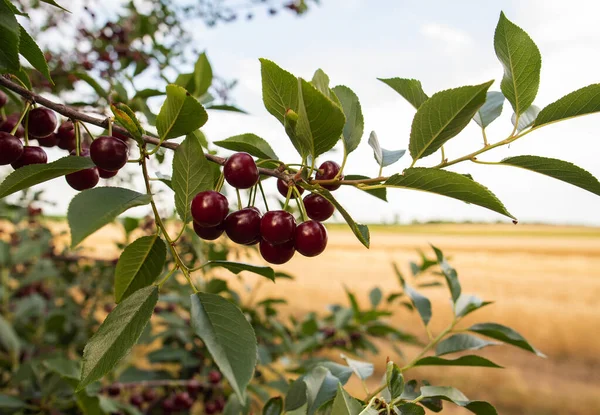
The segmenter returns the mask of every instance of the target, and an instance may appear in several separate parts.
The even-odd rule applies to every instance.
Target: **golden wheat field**
[[[465,293],[475,294],[496,303],[466,318],[464,325],[480,322],[493,321],[507,325],[517,330],[548,357],[543,359],[509,346],[490,348],[480,353],[507,369],[467,368],[415,368],[408,375],[427,379],[435,384],[456,386],[470,398],[488,400],[496,406],[500,415],[600,414],[600,229],[594,228],[529,225],[429,225],[392,227],[378,226],[372,228],[371,250],[364,249],[344,226],[330,226],[329,247],[323,255],[310,259],[298,256],[280,268],[297,276],[296,282],[280,281],[276,284],[262,284],[259,296],[273,295],[284,296],[289,300],[288,312],[299,316],[308,310],[323,310],[331,302],[345,302],[344,285],[359,293],[359,299],[366,307],[370,288],[377,286],[387,293],[397,289],[397,281],[390,264],[395,261],[408,276],[408,261],[417,260],[416,247],[428,252],[430,242],[443,250],[457,270]],[[450,320],[449,294],[444,286],[423,291],[433,302],[432,332],[439,332]],[[85,245],[95,255],[102,256],[111,252],[112,241],[119,233],[108,228],[88,239]],[[425,340],[426,336],[418,316],[402,308],[392,320],[397,327],[418,334]],[[398,359],[391,348],[375,358],[379,374],[383,373],[386,357]],[[448,408],[448,414],[470,413],[465,410]],[[358,392],[362,389],[357,381],[348,386]],[[404,350],[409,357],[418,351],[408,348]],[[370,386],[374,387],[379,378],[376,373]]]

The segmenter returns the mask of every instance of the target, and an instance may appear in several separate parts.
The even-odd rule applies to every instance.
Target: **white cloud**
[[[449,26],[437,23],[426,23],[420,27],[420,33],[432,39],[440,41],[446,44],[447,47],[454,49],[461,48],[472,45],[474,42],[472,38],[465,32]]]

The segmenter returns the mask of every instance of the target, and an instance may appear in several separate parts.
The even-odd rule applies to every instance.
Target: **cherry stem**
[[[236,188],[237,202],[238,210],[240,210],[242,209],[242,205],[240,192],[239,189]]]
[[[284,210],[286,210],[288,207],[289,203],[293,190],[295,187],[295,185],[294,184],[290,184],[288,187],[288,189],[285,203],[283,209]]]
[[[305,208],[304,203],[299,192],[299,191],[296,186],[293,186],[293,191],[294,191],[296,195],[296,199],[299,209],[300,209],[303,221],[307,221],[308,220],[308,216]]]
[[[108,117],[107,120],[108,126],[107,131],[108,129],[108,135],[112,137],[113,121],[112,117]]]
[[[6,115],[5,108],[3,107],[1,108],[0,109],[0,119],[3,121],[7,120],[6,119]]]
[[[92,140],[96,139],[94,137],[88,128],[85,123],[82,122],[81,124],[84,128]]]
[[[81,138],[80,123],[77,121],[76,120],[74,124],[76,139],[76,155],[79,156],[80,156],[81,150]]]
[[[29,146],[29,131],[28,122],[29,112],[28,112],[25,114],[24,121],[25,126],[24,131],[24,140],[25,146]]]
[[[225,174],[221,173],[218,180],[216,185],[215,187],[215,191],[220,192],[224,183],[224,175]]]
[[[31,106],[31,102],[29,101],[28,100],[23,111],[20,116],[18,121],[15,126],[11,131],[10,134],[13,135],[15,134],[19,126],[23,120],[26,114],[28,113]]]
[[[267,199],[263,188],[262,183],[259,178],[259,180],[258,184],[263,200],[265,205],[266,211],[267,211],[271,210],[269,209]]]

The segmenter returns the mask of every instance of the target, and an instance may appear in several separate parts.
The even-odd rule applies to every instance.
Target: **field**
[[[600,414],[600,245],[600,229],[533,225],[430,225],[393,227],[373,226],[371,250],[364,249],[346,228],[335,225],[330,227],[329,247],[324,255],[311,259],[297,257],[281,268],[297,276],[296,283],[262,284],[261,295],[275,294],[287,297],[289,301],[289,312],[298,315],[310,309],[323,310],[330,302],[346,302],[342,286],[347,285],[360,294],[360,301],[366,305],[370,288],[378,286],[387,293],[398,288],[391,266],[396,261],[408,275],[408,261],[417,259],[415,247],[428,251],[428,243],[432,243],[444,250],[457,270],[465,292],[496,303],[467,318],[466,323],[493,321],[513,327],[549,357],[545,360],[512,347],[504,346],[489,349],[482,354],[507,369],[448,368],[441,371],[424,368],[412,371],[412,376],[425,378],[438,385],[451,384],[460,388],[469,398],[489,400],[496,405],[501,415]],[[430,288],[426,292],[433,304],[432,331],[436,333],[447,324],[450,316],[449,296],[445,288]],[[400,328],[426,336],[417,315],[401,310],[393,320]],[[106,242],[115,234],[108,229],[87,240],[86,246],[96,248],[95,254],[102,256]],[[391,348],[375,359],[380,375],[387,357],[398,359]],[[409,348],[405,350],[410,358],[417,350]],[[461,414],[469,412],[458,409],[447,413]],[[359,383],[352,383],[351,388],[360,388]]]

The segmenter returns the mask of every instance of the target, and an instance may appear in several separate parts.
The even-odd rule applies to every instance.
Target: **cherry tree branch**
[[[100,118],[82,112],[69,106],[55,102],[31,91],[17,84],[0,75],[0,85],[14,92],[30,102],[34,102],[51,109],[67,118],[107,129],[109,117]],[[337,184],[355,186],[362,184],[371,184],[383,182],[389,177],[378,177],[373,179],[345,180],[334,179],[328,180],[311,180],[309,184]],[[271,169],[259,167],[259,174],[278,178],[288,182],[299,179],[295,174],[286,173],[281,167],[275,169]],[[158,138],[147,135],[141,136],[145,142],[154,145],[159,145],[168,149],[174,150],[180,145],[173,142],[165,141],[161,143]],[[212,162],[220,165],[224,165],[227,159],[216,155],[205,153],[206,159]],[[117,132],[125,136],[132,137],[127,130],[117,125],[113,124],[112,129]]]
[[[76,120],[107,129],[108,127],[108,117],[101,119],[97,117],[86,114],[66,105],[54,102],[23,87],[1,76],[0,77],[0,85],[14,92],[29,101],[37,103],[51,109],[60,114],[72,120]],[[259,168],[260,174],[273,177],[280,178],[286,181],[290,181],[291,175],[287,174],[279,169]],[[180,144],[166,141],[161,144],[159,139],[148,135],[143,135],[142,138],[147,143],[155,145],[160,145],[165,148],[175,150]],[[211,162],[221,165],[225,164],[226,158],[206,153],[205,156]],[[125,136],[131,137],[127,130],[117,125],[113,125],[113,130]]]

